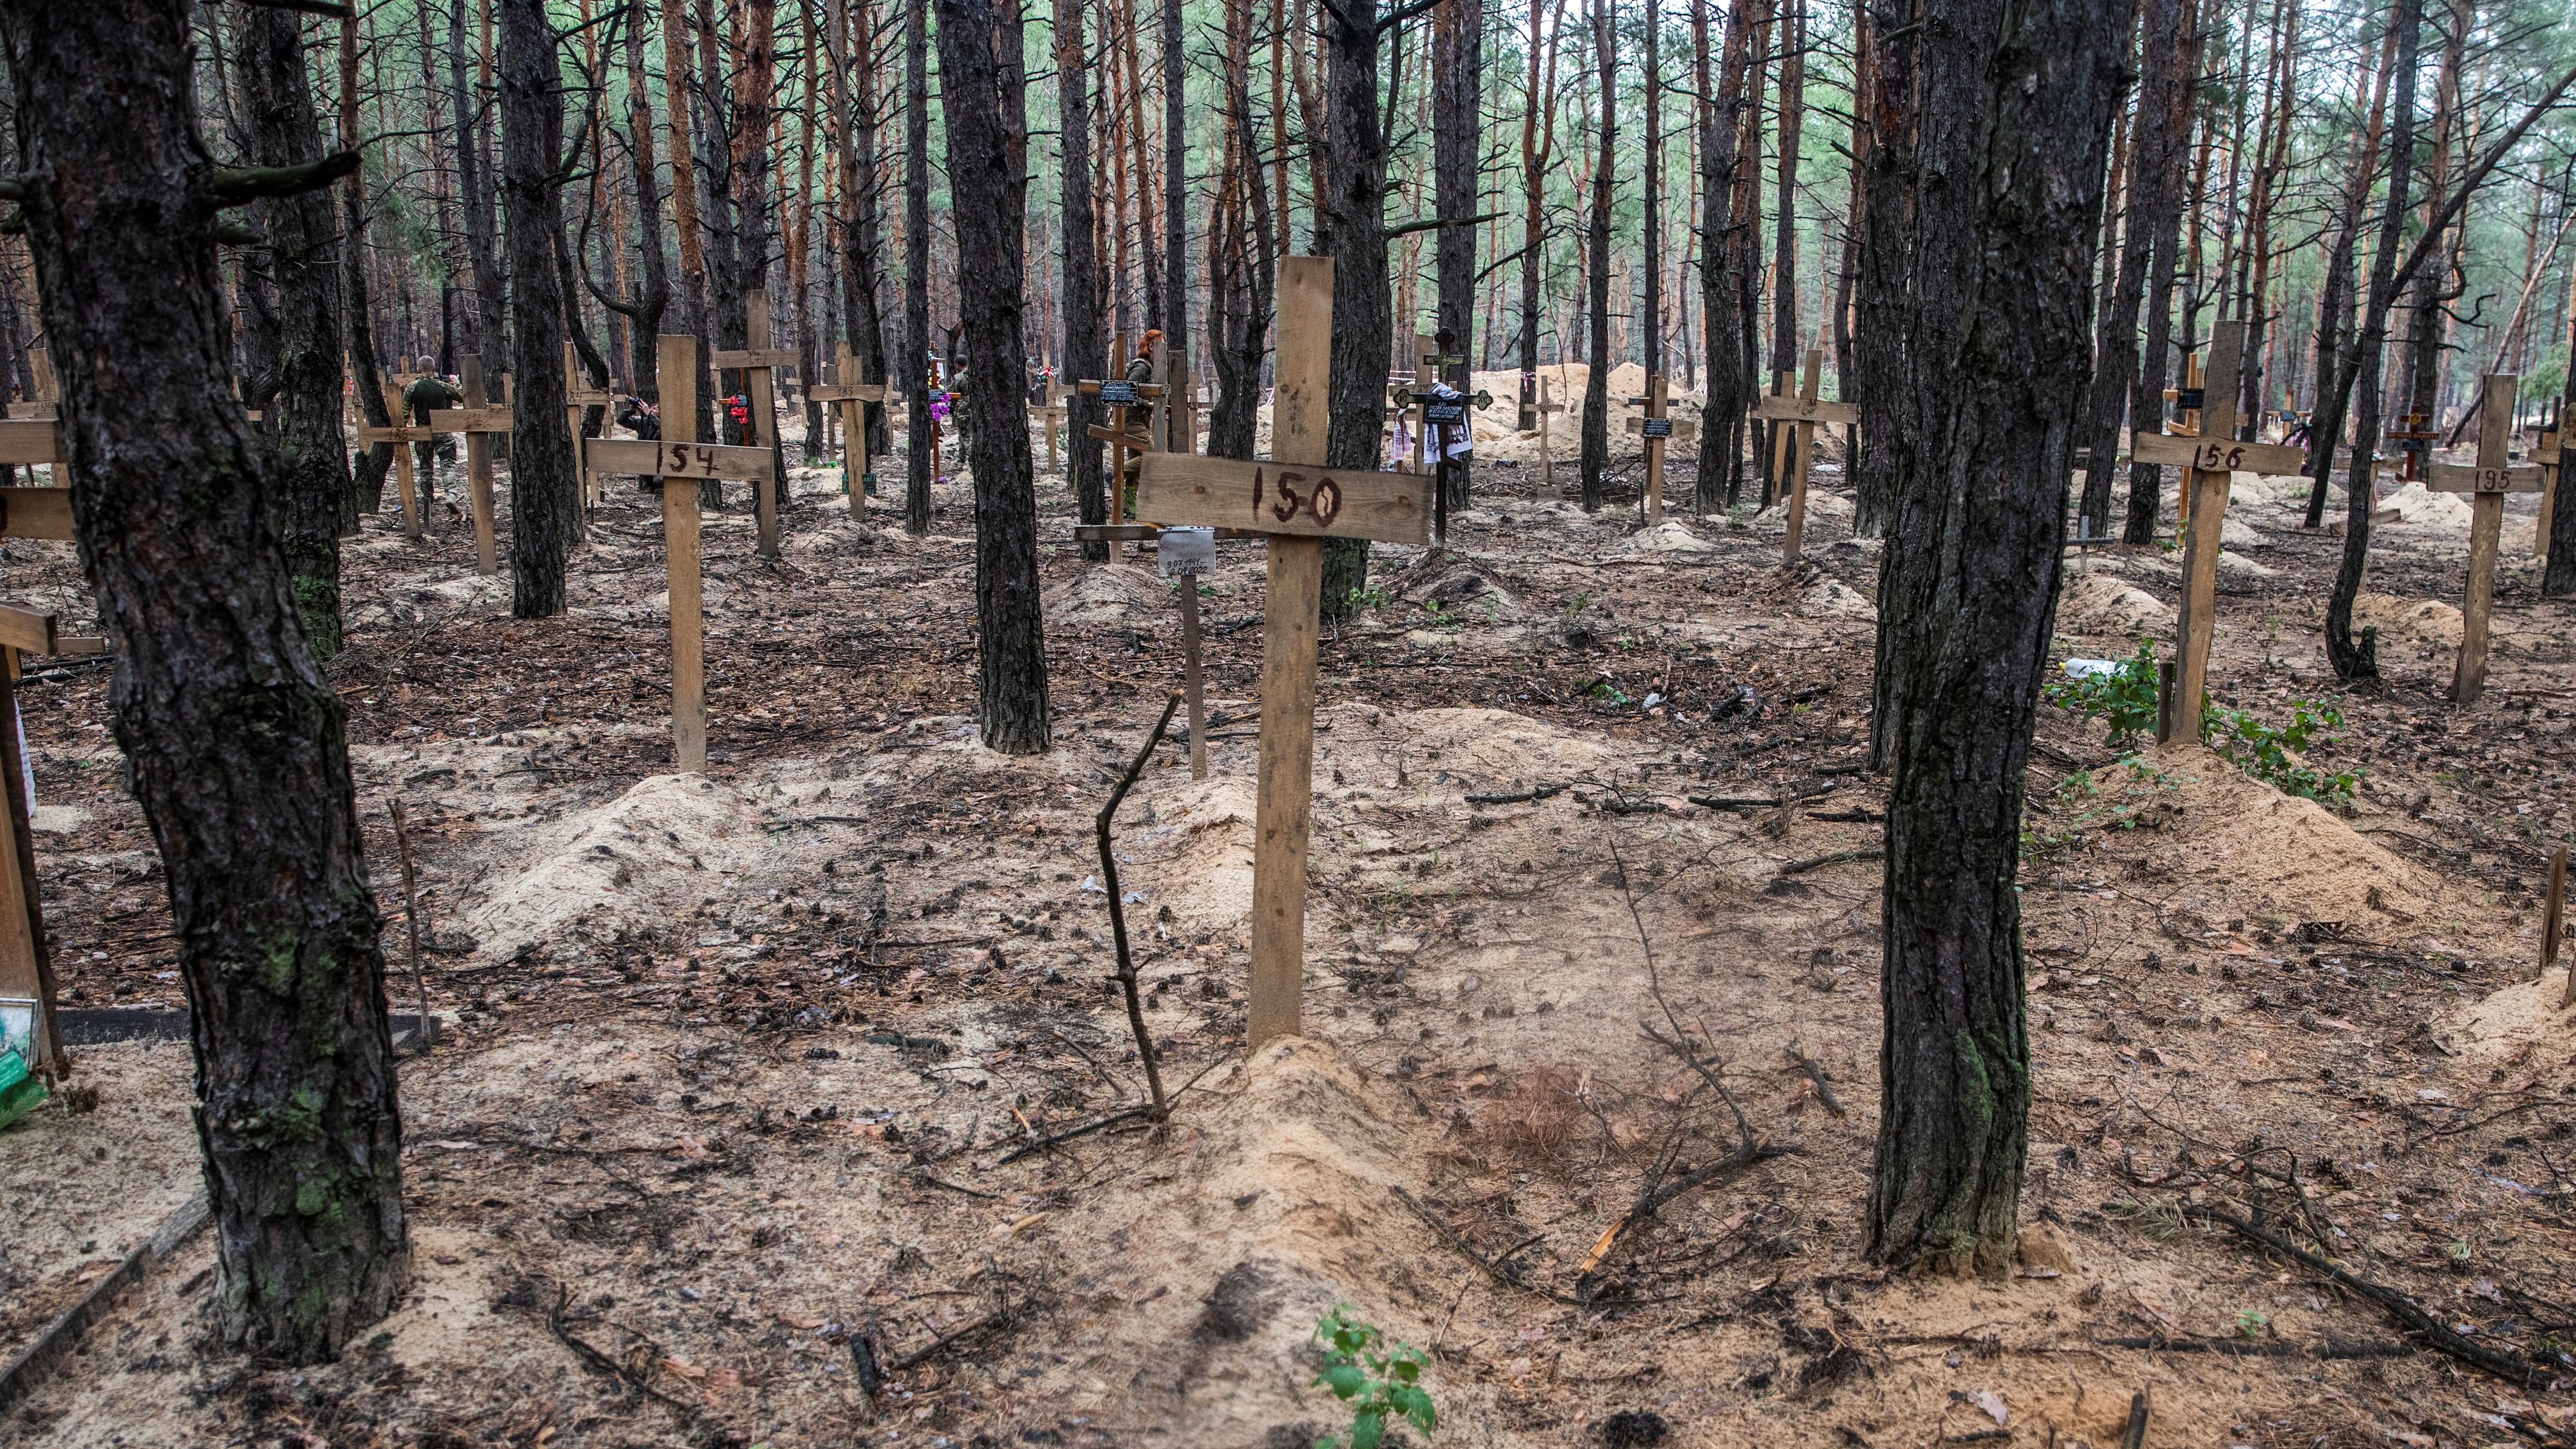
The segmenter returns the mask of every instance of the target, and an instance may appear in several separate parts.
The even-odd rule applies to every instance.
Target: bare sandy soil
[[[746,507],[710,520],[711,771],[670,775],[661,559],[650,498],[621,489],[595,520],[564,619],[514,622],[458,523],[415,547],[381,514],[347,548],[351,648],[330,666],[350,710],[371,864],[407,1006],[389,800],[410,810],[443,1042],[402,1070],[417,1290],[334,1366],[284,1371],[226,1356],[212,1339],[213,1248],[203,1235],[123,1300],[0,1436],[66,1445],[1160,1444],[1282,1449],[1337,1427],[1309,1336],[1337,1302],[1429,1353],[1442,1445],[2115,1445],[2141,1391],[2157,1447],[2550,1444],[2576,1431],[2569,1113],[2576,1030],[2534,968],[2547,844],[2567,832],[2571,620],[2518,555],[2504,574],[2492,691],[2474,710],[2445,705],[2466,531],[2431,498],[2384,532],[2369,605],[2389,680],[2339,697],[2350,722],[2315,761],[2368,775],[2348,817],[2291,798],[2201,749],[2119,760],[2095,724],[2043,710],[2025,872],[2036,1100],[2021,1267],[1995,1283],[1887,1278],[1860,1254],[1875,1118],[1880,786],[1865,760],[1876,564],[1826,466],[1805,568],[1782,574],[1776,513],[1637,520],[1633,456],[1597,517],[1539,488],[1497,445],[1447,551],[1379,550],[1369,611],[1325,642],[1304,1039],[1242,1051],[1261,557],[1232,543],[1205,588],[1216,709],[1206,782],[1167,743],[1120,815],[1121,869],[1176,1114],[1028,1148],[1141,1099],[1088,821],[1179,676],[1171,588],[1136,554],[1085,567],[1059,476],[1041,477],[1057,748],[1035,760],[995,757],[972,740],[971,502],[952,480],[927,538],[850,519],[833,470],[799,470],[783,560],[755,559]],[[195,1190],[184,1046],[84,1051],[94,1110],[45,1109],[0,1137],[0,1354],[11,1351]],[[103,726],[105,667],[72,663],[28,685],[44,893],[73,1005],[178,1005],[157,866]],[[2266,718],[2334,690],[2316,634],[2339,540],[2298,530],[2290,490],[2246,477],[2231,521],[2213,689]],[[2171,625],[2173,555],[2110,549],[2070,572],[2061,628],[2068,653],[2109,658]],[[2511,1385],[2426,1348],[2372,1301],[2217,1225],[2202,1209],[2259,1219],[2543,1374]],[[9,544],[10,597],[87,617],[68,545]],[[1704,1184],[1640,1212],[1650,1192],[1702,1168]]]

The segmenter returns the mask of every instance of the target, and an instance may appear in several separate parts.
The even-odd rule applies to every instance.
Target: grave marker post
[[[1781,462],[1784,468],[1774,471],[1789,507],[1782,565],[1794,565],[1802,556],[1814,433],[1819,422],[1858,424],[1856,404],[1819,401],[1822,349],[1813,347],[1805,354],[1800,393],[1793,398],[1776,393],[1759,399],[1755,414],[1783,424],[1779,435],[1789,443],[1789,456]]]
[[[665,333],[657,338],[657,388],[661,400],[663,437],[659,440],[587,440],[584,466],[605,474],[659,479],[662,494],[670,607],[674,757],[678,773],[704,773],[707,758],[701,534],[698,489],[702,481],[742,481],[757,486],[775,481],[774,453],[768,448],[696,443],[696,338]]]
[[[361,445],[392,444],[404,534],[417,542],[425,536],[425,520],[418,489],[412,444],[435,441],[435,429],[405,423],[406,407],[399,384],[389,381],[384,385],[390,416],[398,421],[384,429],[361,425],[356,434]]]
[[[2236,412],[2245,324],[2239,320],[2215,322],[2209,344],[2209,365],[2203,374],[2202,433],[2194,437],[2132,431],[2132,462],[2176,463],[2184,467],[2182,486],[2190,504],[2185,523],[2184,579],[2177,631],[2177,678],[2171,711],[2159,721],[2158,743],[2166,743],[2186,729],[2190,740],[2198,741],[2210,648],[2214,634],[2215,587],[2233,471],[2241,467],[2267,473],[2293,474],[2305,470],[2307,455],[2303,449],[2235,440]]]
[[[2510,463],[2512,412],[2520,377],[2510,374],[2490,374],[2483,377],[2478,458],[2476,465],[2433,464],[2428,470],[2428,490],[2471,494],[2473,507],[2466,593],[2463,603],[2463,637],[2450,693],[2454,704],[2474,704],[2484,692],[2503,499],[2506,492],[2539,492],[2543,470],[2537,465]]]
[[[1338,474],[1322,467],[1328,429],[1333,270],[1329,257],[1290,257],[1282,264],[1277,295],[1279,322],[1272,460],[1248,462],[1172,453],[1149,454],[1140,465],[1139,508],[1161,522],[1230,527],[1268,534],[1247,1039],[1252,1049],[1300,1031],[1305,895],[1312,808],[1313,741],[1324,538],[1367,538],[1418,545],[1427,541],[1429,514],[1421,475],[1375,470]]]
[[[50,654],[58,651],[55,615],[0,606],[0,782],[5,788],[5,809],[0,809],[0,826],[8,837],[0,842],[0,997],[35,1002],[34,1060],[29,1064],[48,1077],[58,1075],[65,1067],[55,1022],[54,977],[46,947],[30,826],[30,810],[15,689],[21,652]]]
[[[2569,411],[2563,404],[2555,422],[2541,433],[2538,445],[2529,452],[2528,459],[2542,469],[2539,511],[2535,536],[2534,556],[2546,560],[2554,518],[2554,507],[2561,466],[2561,451],[2568,431]]]
[[[1549,415],[1564,411],[1564,404],[1551,401],[1547,378],[1543,373],[1539,379],[1539,400],[1535,408],[1541,453],[1543,494],[1554,497],[1550,440]]]
[[[842,431],[843,468],[852,518],[866,517],[865,487],[873,472],[864,417],[864,403],[885,401],[887,386],[859,382],[856,356],[845,340],[836,345],[833,384],[809,387],[808,397],[831,404],[839,419]]]
[[[461,432],[466,435],[469,491],[477,544],[478,573],[489,577],[497,572],[494,504],[490,436],[512,432],[512,410],[506,405],[495,405],[489,400],[483,360],[478,353],[462,357],[460,375],[466,400],[460,408],[431,410],[423,427],[433,432]]]
[[[607,391],[579,385],[580,377],[574,346],[568,341],[564,346],[564,365],[567,384],[565,392],[568,434],[572,440],[577,461],[583,459],[581,422],[584,410],[589,406],[609,407],[613,396]],[[579,487],[584,513],[604,499],[604,478],[594,473],[585,464],[580,468]],[[604,434],[609,418],[604,411],[602,428]]]
[[[1694,440],[1698,424],[1689,420],[1673,420],[1668,415],[1668,377],[1659,373],[1650,377],[1646,397],[1629,401],[1643,404],[1646,410],[1643,417],[1627,419],[1627,432],[1642,436],[1647,473],[1642,503],[1648,522],[1659,522],[1665,517],[1664,492],[1667,445],[1672,442]]]
[[[710,367],[717,371],[740,371],[746,375],[745,391],[755,445],[776,450],[777,442],[772,369],[795,367],[798,354],[792,349],[776,349],[765,346],[770,334],[769,303],[765,288],[746,291],[748,347],[740,350],[717,350],[710,353]],[[779,556],[780,482],[773,467],[771,482],[754,484],[757,525],[757,552],[765,558]]]

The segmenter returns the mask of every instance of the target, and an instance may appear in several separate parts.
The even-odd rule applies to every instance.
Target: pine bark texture
[[[250,212],[267,242],[275,288],[274,353],[260,426],[271,450],[271,497],[304,630],[317,657],[329,659],[342,648],[339,538],[353,491],[343,420],[343,330],[340,291],[338,229],[328,188],[259,202]],[[303,56],[301,18],[294,12],[262,8],[245,12],[238,20],[237,72],[247,162],[262,167],[305,165],[323,157],[315,100]]]
[[[562,126],[562,95],[555,37],[542,0],[499,0],[499,81],[503,131],[502,188],[513,285],[510,296],[515,448],[510,469],[512,612],[518,618],[550,617],[564,612],[566,562],[582,528],[573,445],[565,430],[564,297],[553,248],[560,229],[556,176]]]
[[[1751,360],[1743,345],[1745,280],[1738,275],[1735,234],[1742,224],[1735,216],[1741,129],[1739,109],[1745,87],[1752,24],[1750,3],[1729,5],[1712,102],[1701,111],[1699,161],[1702,197],[1700,264],[1706,355],[1706,383],[1697,472],[1698,502],[1703,511],[1729,506],[1740,496],[1743,478],[1743,433],[1752,403]],[[1693,0],[1702,91],[1708,91],[1703,0]],[[1864,512],[1871,494],[1864,481],[1859,494]]]
[[[1464,358],[1472,352],[1477,264],[1477,229],[1465,220],[1477,214],[1481,126],[1481,46],[1483,11],[1481,0],[1444,0],[1434,17],[1433,87],[1436,209],[1445,224],[1437,232],[1438,324],[1442,352]],[[1470,459],[1438,459],[1439,482],[1451,513],[1470,504]],[[1445,379],[1461,391],[1472,391],[1467,361],[1446,366]]]
[[[1331,345],[1330,412],[1325,466],[1347,470],[1378,467],[1393,327],[1384,205],[1389,148],[1380,118],[1378,75],[1379,33],[1377,0],[1321,0],[1327,67],[1327,140],[1331,163],[1318,178],[1319,222],[1324,252],[1334,260],[1333,336]],[[1334,539],[1324,543],[1321,611],[1327,619],[1345,619],[1357,611],[1357,597],[1367,582],[1368,547],[1365,541]]]
[[[2190,126],[2186,23],[2183,0],[2143,0],[2143,25],[2140,38],[2141,80],[2128,222],[2132,235],[2142,237],[2147,261],[2142,286],[2144,336],[2134,369],[2127,412],[2132,428],[2156,431],[2165,413],[2164,389],[2170,360],[2172,296]],[[2124,541],[2137,544],[2152,543],[2161,511],[2161,465],[2131,462]],[[2100,413],[2094,418],[2097,445]]]
[[[2016,878],[2027,756],[2053,622],[2064,530],[2063,501],[2091,359],[2092,279],[2110,123],[2126,81],[2118,52],[2129,0],[1918,0],[1877,11],[1878,60],[1863,285],[1874,301],[1854,345],[1879,354],[1860,399],[1863,434],[1889,440],[1896,506],[1881,573],[1880,716],[1893,775],[1886,833],[1882,1107],[1866,1224],[1870,1251],[1879,1261],[1999,1275],[2008,1265],[2026,1148],[2030,1079]]]
[[[1062,154],[1062,256],[1064,337],[1063,376],[1072,380],[1108,377],[1108,346],[1103,327],[1103,281],[1100,274],[1097,202],[1093,188],[1092,123],[1083,23],[1086,0],[1054,0],[1056,63]],[[1108,485],[1104,475],[1103,444],[1088,434],[1088,427],[1107,424],[1106,411],[1096,395],[1069,388],[1066,397],[1067,472],[1080,523],[1101,524],[1109,521]],[[1085,559],[1104,563],[1110,555],[1106,542],[1086,542],[1080,546]]]
[[[900,364],[893,372],[905,398],[907,423],[907,463],[904,526],[913,535],[927,534],[931,520],[932,420],[928,405],[928,294],[930,255],[927,56],[929,0],[905,0],[906,177],[904,329]]]
[[[192,1023],[201,1146],[218,1250],[220,1330],[236,1348],[291,1363],[320,1362],[391,1308],[409,1276],[395,1075],[384,1009],[378,918],[366,878],[341,707],[304,636],[271,514],[262,454],[225,384],[228,338],[206,181],[213,164],[196,130],[187,7],[175,0],[21,0],[0,10],[12,81],[26,224],[58,372],[76,535],[118,663],[109,701],[132,786],[162,853]]]
[[[965,357],[964,404],[977,423],[967,431],[976,511],[979,687],[977,716],[983,744],[1012,755],[1044,752],[1051,736],[1037,557],[1033,464],[1021,385],[1025,348],[1022,256],[1028,167],[1022,20],[1016,1],[937,0],[947,157],[959,251],[958,288]]]
[[[1580,505],[1587,512],[1597,511],[1603,502],[1608,450],[1609,297],[1610,243],[1616,134],[1615,53],[1609,0],[1593,0],[1593,42],[1599,89],[1598,107],[1599,151],[1594,172],[1587,235],[1589,261],[1586,311],[1589,324],[1588,369],[1580,437],[1579,470]]]
[[[2111,294],[2106,303],[2090,396],[2088,442],[2091,450],[2082,487],[2079,515],[2092,535],[2107,537],[2123,422],[2127,420],[2130,390],[2138,367],[2138,326],[2155,231],[2141,222],[2137,177],[2144,176],[2169,144],[2158,125],[2142,124],[2134,127],[2128,164],[2130,203]],[[2145,0],[2147,32],[2166,37],[2156,45],[2167,45],[2178,24],[2179,0]],[[2173,58],[2153,53],[2144,61],[2148,77],[2142,98],[2157,87],[2156,71],[2174,65]]]

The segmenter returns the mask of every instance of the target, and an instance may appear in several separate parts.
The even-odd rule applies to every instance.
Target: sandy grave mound
[[[2401,523],[2465,530],[2471,520],[2472,508],[2468,502],[2453,494],[2429,492],[2421,482],[2409,482],[2391,489],[2382,495],[2381,510],[2396,509]]]
[[[2231,515],[2222,521],[2222,550],[2265,548],[2272,546],[2272,539],[2261,531]]]
[[[1521,619],[1528,613],[1521,599],[1486,565],[1466,555],[1437,547],[1386,580],[1384,587],[1393,599],[1419,605],[1436,605],[1447,611],[1504,622]]]
[[[2139,807],[2139,819],[2170,809],[2163,850],[2179,887],[2162,907],[2164,929],[2215,941],[2235,919],[2286,930],[2307,923],[2339,925],[2354,936],[2380,939],[2426,912],[2435,885],[2417,866],[2374,842],[2312,800],[2285,794],[2214,754],[2194,748],[2162,751],[2092,772],[2099,797]]]
[[[2354,599],[2353,628],[2376,627],[2384,636],[2402,636],[2431,644],[2456,648],[2461,644],[2464,624],[2459,608],[2439,601],[2407,599],[2387,594],[2366,592]]]
[[[1796,612],[1803,617],[1821,619],[1876,620],[1876,607],[1869,599],[1839,580],[1828,577],[1821,579],[1800,592],[1795,603]]]
[[[1718,552],[1719,546],[1695,533],[1679,519],[1668,518],[1663,522],[1643,529],[1622,541],[1622,546],[1633,551],[1667,554],[1701,554]]]
[[[697,775],[663,775],[642,779],[615,801],[544,825],[514,855],[525,868],[497,873],[466,905],[462,921],[484,956],[508,958],[535,944],[568,955],[665,924],[675,913],[705,894],[738,891],[746,884],[739,875],[774,855],[749,806],[734,791]]]
[[[1157,783],[1150,802],[1153,824],[1140,829],[1131,821],[1120,824],[1118,836],[1122,888],[1141,897],[1136,903],[1157,915],[1167,907],[1181,924],[1197,928],[1236,929],[1248,922],[1251,900],[1256,810],[1255,779],[1244,775],[1215,775],[1203,782]]]
[[[1605,744],[1515,713],[1486,708],[1444,708],[1397,713],[1362,703],[1321,712],[1334,722],[1333,736],[1317,766],[1321,776],[1347,752],[1365,761],[1382,754],[1392,759],[1397,750],[1417,773],[1429,762],[1462,781],[1450,787],[1464,791],[1482,789],[1487,781],[1561,781],[1583,772],[1608,768],[1614,756]]]
[[[1155,572],[1137,566],[1111,563],[1089,567],[1068,582],[1046,591],[1041,602],[1048,625],[1140,626],[1160,623],[1171,614],[1172,589]]]
[[[2230,498],[2231,509],[2250,506],[2271,509],[2304,507],[2314,481],[2300,475],[2268,475],[2239,471],[2232,475]],[[2330,497],[2330,504],[2341,495],[2337,489]]]
[[[2096,572],[2073,576],[2060,597],[2059,626],[2065,632],[2128,637],[2163,635],[2177,626],[2177,612],[2154,596],[2112,574]]]

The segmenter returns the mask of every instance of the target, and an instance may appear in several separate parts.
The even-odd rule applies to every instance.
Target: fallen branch
[[[1547,799],[1570,788],[1570,784],[1557,784],[1520,791],[1488,794],[1468,794],[1464,802],[1473,805],[1524,803]]]
[[[1562,1304],[1576,1304],[1578,1300],[1526,1282],[1503,1265],[1501,1260],[1487,1258],[1472,1247],[1450,1226],[1400,1185],[1391,1185],[1391,1191],[1420,1217],[1451,1247],[1474,1263],[1497,1282],[1516,1290],[1531,1293]],[[1510,1253],[1516,1253],[1535,1238],[1514,1246]]]
[[[1839,1119],[1847,1116],[1847,1111],[1832,1088],[1832,1079],[1824,1067],[1793,1044],[1785,1050],[1793,1063],[1815,1087],[1819,1100],[1833,1116]]]
[[[1784,877],[1796,875],[1840,864],[1881,860],[1886,856],[1883,846],[1832,852],[1821,856],[1790,862],[1780,867],[1777,875]]]
[[[1118,1123],[1142,1117],[1151,1117],[1160,1121],[1167,1113],[1167,1109],[1153,1104],[1138,1104],[1079,1125],[1023,1144],[997,1159],[994,1166],[1005,1165],[1043,1149],[1069,1141]]]
[[[677,1414],[685,1424],[695,1428],[697,1415],[694,1407],[655,1388],[641,1376],[632,1373],[597,1347],[571,1334],[564,1324],[563,1314],[569,1303],[571,1291],[569,1284],[558,1284],[558,1301],[547,1313],[547,1324],[551,1333],[589,1367],[662,1404]]]
[[[2538,1380],[2541,1369],[2516,1355],[2502,1353],[2474,1343],[2438,1321],[2413,1298],[2397,1290],[2359,1277],[2323,1257],[2301,1248],[2253,1224],[2214,1207],[2187,1206],[2184,1213],[2223,1225],[2235,1232],[2289,1258],[2379,1306],[2436,1349],[2464,1363],[2525,1388]]]

